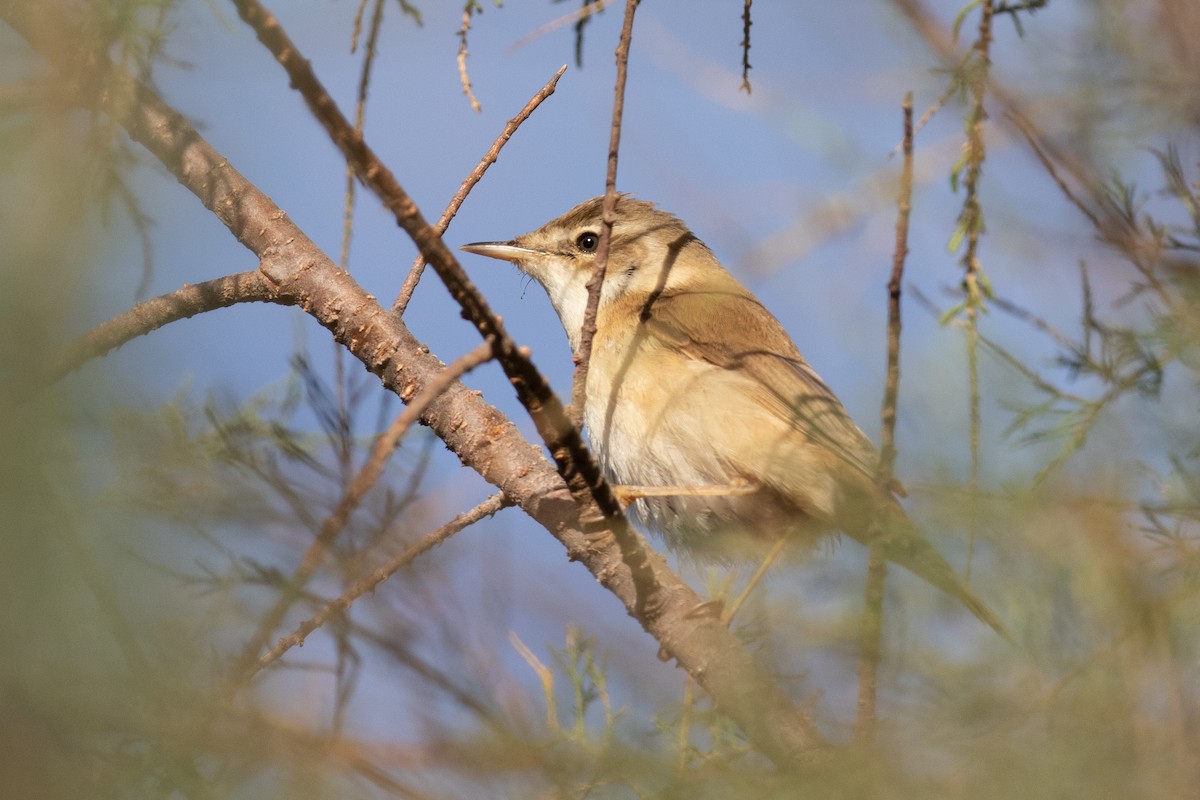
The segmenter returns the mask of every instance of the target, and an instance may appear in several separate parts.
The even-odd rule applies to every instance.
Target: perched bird
[[[878,452],[792,342],[780,323],[747,288],[737,281],[679,218],[624,194],[617,203],[586,383],[584,420],[590,442],[609,481],[620,487],[663,487],[664,492],[633,490],[632,516],[663,537],[669,548],[704,560],[740,560],[768,550],[781,537],[810,544],[820,535],[840,529],[864,544],[879,544],[883,555],[956,598],[984,622],[1008,638],[1002,622],[965,585],[909,519],[890,491],[880,489],[876,476]],[[577,354],[587,301],[586,284],[593,273],[601,229],[602,197],[590,199],[536,230],[506,242],[481,242],[461,246],[465,251],[511,262],[544,287]]]

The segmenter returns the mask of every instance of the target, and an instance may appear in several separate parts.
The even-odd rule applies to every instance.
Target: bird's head
[[[633,297],[643,301],[661,293],[691,288],[709,276],[719,277],[725,274],[707,247],[675,216],[657,209],[653,204],[621,194],[617,202],[600,308],[619,299]],[[601,233],[603,198],[596,196],[537,229],[506,242],[482,242],[463,245],[461,250],[511,262],[540,283],[545,289],[575,349],[577,345],[587,301],[587,283],[594,272]]]

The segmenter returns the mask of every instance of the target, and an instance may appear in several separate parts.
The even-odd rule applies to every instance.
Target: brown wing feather
[[[815,442],[819,442],[866,478],[873,479],[877,461],[875,446],[853,422],[838,399],[803,358],[778,321],[754,297],[730,277],[728,288],[722,287],[720,302],[714,302],[713,291],[680,290],[657,296],[642,313],[643,324],[653,336],[691,358],[707,362],[724,369],[739,369],[754,379],[764,390],[757,398],[782,416],[790,416],[796,429]]]

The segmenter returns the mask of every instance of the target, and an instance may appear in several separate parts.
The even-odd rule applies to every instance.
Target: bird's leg
[[[791,537],[791,530],[778,539],[736,599],[722,612],[720,619],[723,625],[728,627],[736,614],[770,567],[778,558],[788,543]]]
[[[689,496],[740,496],[752,494],[758,491],[759,487],[747,481],[736,478],[728,484],[711,484],[695,486],[658,486],[636,485],[612,485],[612,489],[623,506],[628,506],[638,499],[660,497]]]
[[[737,570],[729,570],[720,586],[714,591],[710,590],[710,594],[715,595],[712,599],[698,603],[684,615],[686,619],[703,619],[722,620],[727,598],[731,593]]]

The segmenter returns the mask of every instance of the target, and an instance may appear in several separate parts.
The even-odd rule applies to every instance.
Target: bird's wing
[[[767,408],[771,416],[789,419],[792,429],[823,448],[856,476],[857,487],[851,491],[852,499],[873,487],[878,456],[871,442],[853,422],[839,401],[803,358],[779,323],[750,293],[730,278],[731,286],[724,290],[720,299],[693,290],[662,294],[642,309],[641,319],[647,333],[660,345],[725,370],[738,370],[762,390],[752,392],[755,401]],[[837,520],[846,532],[866,543],[877,541],[886,557],[963,602],[976,616],[1012,642],[1002,621],[959,579],[945,559],[932,547],[895,501],[882,503],[883,517],[882,532],[866,537],[859,507]],[[819,500],[819,492],[810,496]]]
[[[687,290],[659,295],[643,308],[641,316],[646,333],[663,345],[691,358],[728,370],[738,370],[754,383],[753,399],[782,419],[789,419],[793,428],[838,457],[843,464],[873,480],[879,456],[869,439],[854,423],[838,399],[803,358],[778,321],[746,290],[737,283],[719,290],[722,297],[715,298],[712,291]]]

